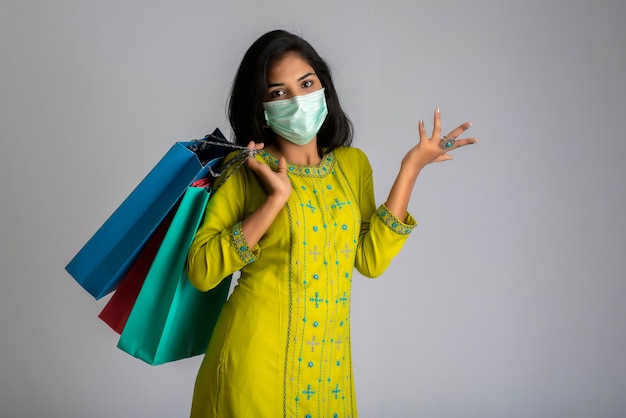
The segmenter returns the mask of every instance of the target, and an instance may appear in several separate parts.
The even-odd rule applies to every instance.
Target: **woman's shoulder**
[[[365,153],[359,148],[342,146],[337,148],[333,151],[335,155],[337,160],[340,164],[343,163],[354,165],[363,165],[370,166],[369,161]]]

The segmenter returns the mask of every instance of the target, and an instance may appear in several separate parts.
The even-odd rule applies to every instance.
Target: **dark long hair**
[[[310,44],[300,37],[283,30],[274,30],[263,35],[254,42],[244,55],[232,85],[228,109],[228,115],[235,137],[236,143],[245,147],[250,141],[272,144],[276,140],[273,132],[265,126],[265,118],[262,104],[267,93],[267,70],[273,62],[289,52],[296,52],[312,67],[325,89],[328,114],[317,136],[318,151],[321,156],[323,151],[330,151],[340,146],[351,146],[353,134],[352,124],[341,107],[332,79],[329,67]]]

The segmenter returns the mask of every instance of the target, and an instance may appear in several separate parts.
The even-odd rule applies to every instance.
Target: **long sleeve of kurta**
[[[338,160],[341,166],[351,167],[352,170],[346,169],[345,175],[349,178],[349,183],[354,185],[353,191],[357,197],[361,215],[361,223],[359,240],[356,252],[355,266],[360,273],[367,277],[373,278],[381,275],[388,266],[391,261],[401,250],[409,234],[417,224],[409,213],[404,220],[397,219],[383,204],[376,208],[371,166],[365,154],[358,149],[354,149],[346,160],[346,164],[342,164],[343,153],[338,153]]]
[[[190,248],[187,259],[187,270],[189,278],[193,285],[200,290],[207,291],[217,286],[223,278],[241,269],[247,264],[251,263],[259,256],[260,250],[258,245],[253,248],[248,248],[241,229],[241,222],[256,208],[260,205],[265,195],[261,186],[255,176],[246,167],[242,167],[235,172],[223,174],[225,178],[230,174],[226,180],[221,179],[217,181],[218,188],[207,204],[204,220],[199,229]]]

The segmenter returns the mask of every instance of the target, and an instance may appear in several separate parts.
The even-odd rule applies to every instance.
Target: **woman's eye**
[[[302,85],[303,88],[308,88],[312,86],[313,85],[313,81],[309,80],[307,80],[303,82]]]
[[[282,96],[286,93],[282,90],[275,90],[271,92],[270,91],[269,97],[272,98],[277,98]]]

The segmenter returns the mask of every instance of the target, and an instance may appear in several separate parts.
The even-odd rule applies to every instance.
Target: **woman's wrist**
[[[404,161],[401,164],[400,170],[398,174],[398,178],[400,178],[406,181],[411,181],[415,182],[421,171],[425,165],[419,164],[410,164]]]
[[[268,195],[264,203],[264,205],[270,209],[276,210],[276,212],[280,211],[280,210],[286,203],[288,199],[289,195],[285,196],[283,196],[276,194],[272,194],[274,195]]]

